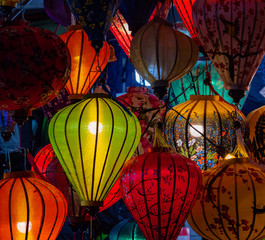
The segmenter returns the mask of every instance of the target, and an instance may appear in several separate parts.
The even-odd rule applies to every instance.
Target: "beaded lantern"
[[[211,167],[217,163],[218,155],[216,147],[220,147],[228,152],[232,152],[234,150],[236,143],[236,130],[234,124],[237,119],[241,124],[242,131],[245,131],[247,124],[245,116],[239,110],[235,115],[235,107],[223,101],[220,101],[218,96],[191,95],[190,100],[178,105],[174,107],[166,114],[164,131],[167,142],[179,152],[197,162],[201,169],[206,169]]]

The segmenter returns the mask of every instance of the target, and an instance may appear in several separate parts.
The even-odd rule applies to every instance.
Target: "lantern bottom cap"
[[[81,202],[81,206],[90,207],[102,207],[103,206],[103,202],[101,201],[88,201],[84,200],[82,201]]]

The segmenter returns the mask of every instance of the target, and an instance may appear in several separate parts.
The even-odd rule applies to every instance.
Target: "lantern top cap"
[[[35,173],[31,171],[20,171],[16,172],[12,172],[4,173],[3,179],[4,177],[4,179],[9,178],[33,178]]]
[[[219,101],[220,99],[219,95],[191,95],[190,98],[190,100],[204,100],[215,101]]]
[[[94,98],[106,98],[111,99],[111,96],[109,94],[101,93],[94,93],[92,94],[87,94],[83,97],[84,101],[85,99]]]
[[[250,161],[251,160],[247,157],[236,157],[234,158],[219,160],[220,165],[228,165],[238,163],[246,163]]]

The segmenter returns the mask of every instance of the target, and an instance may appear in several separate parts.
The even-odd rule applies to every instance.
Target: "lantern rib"
[[[143,197],[145,203],[146,213],[147,213],[146,216],[148,219],[150,227],[149,225],[149,227],[152,233],[152,238],[150,236],[150,240],[151,239],[156,239],[153,231],[154,230],[153,227],[151,220],[150,211],[148,211],[148,205],[146,199],[146,197]],[[146,159],[148,159],[148,157],[147,155],[143,161],[142,165],[142,169],[141,173],[142,173],[141,179],[142,185],[143,196],[146,196],[145,188],[145,184],[144,177],[145,167]],[[146,230],[146,232],[145,236],[147,236],[148,231]],[[141,221],[143,218],[141,215],[140,217]],[[145,226],[145,224],[143,221],[143,226]],[[136,212],[140,212],[142,211],[138,211]],[[129,188],[132,189],[132,187]],[[137,205],[138,204],[134,205],[137,206]],[[146,229],[146,227],[144,228]]]
[[[207,105],[208,101],[206,100],[204,100],[204,104],[203,121],[203,134],[205,137],[203,138],[204,150],[204,167],[203,165],[204,170],[207,170],[207,138],[206,140],[207,136]]]
[[[26,207],[27,211],[26,209],[27,213],[26,211],[27,215],[27,219],[26,228],[25,239],[28,239],[29,222],[30,213],[29,202],[28,196],[24,181],[23,182],[23,178],[19,178],[20,181],[22,185],[24,192],[26,200]]]
[[[158,221],[158,226],[161,226],[161,214],[160,197],[160,191],[161,183],[160,185],[161,177],[161,154],[158,154],[157,159],[157,164],[158,174],[157,179],[158,177],[157,182],[157,202],[158,210],[157,208],[158,213],[158,217],[157,215]],[[162,238],[161,227],[159,227],[158,230],[159,238]]]
[[[221,135],[220,133],[219,137],[220,135],[220,141],[221,141],[220,145],[222,146],[223,142],[223,138],[222,131],[223,131],[222,124],[222,119],[219,111],[218,110],[218,109],[214,101],[211,101],[211,102],[215,109],[219,120],[219,126]],[[220,103],[219,106],[219,107],[223,107]]]
[[[159,56],[159,34],[156,34],[156,52],[155,50],[156,56],[156,60],[157,70],[158,76],[158,80],[164,80],[166,79],[161,79],[160,68],[160,64],[159,59],[160,61]],[[161,28],[161,24],[159,24],[157,32],[161,31],[159,29]],[[163,73],[162,74],[163,76]]]
[[[124,118],[126,121],[126,130],[125,137],[122,144],[121,148],[116,158],[115,162],[107,180],[102,190],[102,193],[104,192],[106,187],[107,187],[107,183],[108,183],[110,179],[118,161],[118,159],[119,159],[124,147],[128,133],[129,128],[128,127],[128,120],[123,110],[120,105],[113,101],[113,105],[114,104],[119,108],[121,113],[123,114]],[[123,162],[123,163],[120,168],[117,172],[116,176],[113,178],[112,183],[117,179],[117,175],[119,174],[121,169],[122,169],[123,165],[127,159],[131,151],[135,141],[135,138],[134,141],[132,145],[130,151],[128,151],[127,155]],[[107,105],[109,104],[103,99]],[[135,133],[135,137],[136,139],[136,135]],[[111,109],[110,105],[109,108]],[[105,194],[101,194],[103,195]]]
[[[237,179],[236,164],[234,164],[234,170],[235,174],[234,175],[235,187],[234,192],[235,190],[235,202],[236,218],[236,229],[235,234],[236,232],[237,239],[240,239],[239,230],[239,223],[240,225],[239,221],[238,200],[238,194]],[[220,189],[219,190],[220,192]]]
[[[174,202],[175,197],[176,185],[176,181],[173,181],[173,191],[171,201],[170,207],[168,213],[169,211],[168,222],[167,226],[169,226],[170,220],[171,222],[171,218]],[[176,179],[176,167],[174,159],[169,154],[169,158],[171,161],[173,168],[172,168],[174,172],[173,177],[174,175],[174,179]],[[167,239],[169,227],[167,227],[165,235],[165,236]],[[172,237],[172,234],[174,230],[173,230],[171,234]]]
[[[82,64],[83,52],[84,34],[84,31],[81,31],[81,37],[80,50],[79,57],[78,72],[77,80],[76,89],[76,93],[79,93],[79,91],[78,92],[79,88],[80,80],[81,68]],[[81,93],[82,93],[82,89],[80,92]]]
[[[95,199],[97,199],[99,191],[99,190],[105,169],[108,157],[109,157],[110,148],[112,144],[113,135],[114,131],[114,115],[112,110],[110,106],[107,102],[107,101],[104,100],[104,98],[102,99],[108,107],[111,115],[112,125],[111,133],[109,143],[107,148],[107,152],[105,158],[104,163],[102,167],[101,174],[98,185],[96,194]],[[101,197],[100,195],[99,197]]]
[[[13,179],[13,182],[10,188],[9,197],[9,218],[10,234],[11,240],[15,239],[13,237],[12,221],[12,216],[11,212],[12,214],[11,203],[12,191],[16,181],[17,181],[17,179]]]
[[[82,175],[84,186],[85,191],[86,195],[86,198],[89,199],[89,196],[87,186],[85,170],[84,166],[84,162],[82,149],[81,134],[81,124],[82,118],[86,108],[89,104],[92,101],[88,101],[82,109],[79,116],[77,130],[78,128],[78,137],[79,145],[78,143],[79,149],[80,158],[82,169]],[[96,141],[95,146],[97,145],[98,129],[98,117],[97,120],[97,124]],[[93,197],[93,195],[92,194],[91,197],[91,201]],[[95,183],[92,183],[92,190],[93,188],[93,184]],[[95,156],[96,154],[96,148],[95,150]],[[94,170],[94,166],[93,164],[93,168]],[[80,106],[82,105],[77,104]],[[73,163],[75,162],[73,161],[72,161]],[[97,97],[96,100],[97,102]],[[93,177],[92,179],[94,179]],[[80,189],[82,189],[81,187]],[[97,108],[98,110],[98,107]],[[81,181],[80,182],[81,184]],[[92,191],[93,193],[93,190]]]

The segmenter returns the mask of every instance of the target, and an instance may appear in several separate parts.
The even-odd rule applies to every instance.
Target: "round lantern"
[[[35,173],[31,172],[11,172],[4,174],[4,179],[0,181],[0,205],[1,209],[0,214],[0,239],[7,239],[44,240],[48,239],[52,240],[56,239],[64,223],[67,213],[67,203],[61,192],[52,185],[42,180],[33,177]]]
[[[265,4],[263,0],[250,1],[218,0],[195,0],[193,7],[193,20],[195,29],[204,49],[224,83],[230,95],[236,104],[244,96],[244,92],[248,87],[259,65],[263,58],[265,51],[265,20],[264,16]]]
[[[159,90],[162,91],[160,98],[162,98],[166,91],[165,88],[169,87],[169,83],[183,76],[190,71],[197,61],[198,55],[198,48],[195,42],[191,38],[180,32],[175,30],[170,23],[158,17],[154,17],[153,20],[143,26],[134,36],[131,45],[131,60],[138,73],[145,79],[149,81],[157,94],[158,94]]]
[[[110,99],[107,94],[93,94],[87,96],[87,99],[67,107],[58,112],[52,119],[49,126],[49,135],[52,146],[67,176],[80,198],[82,206],[95,207],[102,206],[103,202],[111,188],[117,179],[120,171],[125,161],[129,159],[138,145],[140,138],[140,126],[137,118],[126,109],[116,102]]]
[[[206,169],[213,166],[217,163],[218,155],[216,147],[220,147],[231,153],[234,149],[236,145],[236,129],[234,125],[237,120],[241,123],[243,133],[246,129],[247,124],[245,116],[239,110],[236,117],[235,111],[236,111],[234,106],[225,102],[219,100],[219,96],[191,95],[190,100],[178,105],[174,107],[166,114],[164,131],[167,142],[179,152],[197,162],[201,169]]]
[[[66,85],[67,93],[68,91],[70,99],[82,99],[83,96],[88,93],[88,92],[106,66],[108,62],[110,54],[109,46],[106,41],[98,54],[91,45],[91,44],[85,32],[80,29],[76,29],[63,34],[59,36],[66,44],[70,52],[71,56],[71,71],[70,78]]]
[[[109,235],[109,239],[112,240],[144,240],[146,239],[140,229],[136,223],[133,219],[127,219],[114,226]]]
[[[63,41],[52,32],[39,28],[24,26],[8,26],[0,29],[0,97],[0,108],[4,110],[16,110],[17,113],[23,115],[30,115],[32,109],[40,107],[54,98],[64,86],[70,74],[70,56],[67,47]]]
[[[199,169],[194,162],[183,156],[165,151],[165,148],[155,148],[154,151],[130,159],[124,166],[121,172],[120,181],[120,185],[123,201],[146,238],[147,239],[165,239],[167,240],[176,239],[199,193],[201,181],[201,174]]]
[[[256,239],[261,239],[265,237],[265,230],[264,226],[265,216],[265,197],[264,193],[265,181],[265,170],[258,165],[252,162],[247,158],[233,158],[235,159],[224,160],[217,166],[202,173],[202,179],[203,185],[200,197],[197,200],[189,216],[188,221],[193,230],[206,239],[236,240],[247,239],[255,240]]]
[[[264,136],[265,130],[264,132],[265,126],[265,106],[263,106],[248,114],[247,118],[249,125],[249,141],[251,150],[253,153],[255,157],[254,159],[258,161],[258,163],[265,164],[265,134]]]

